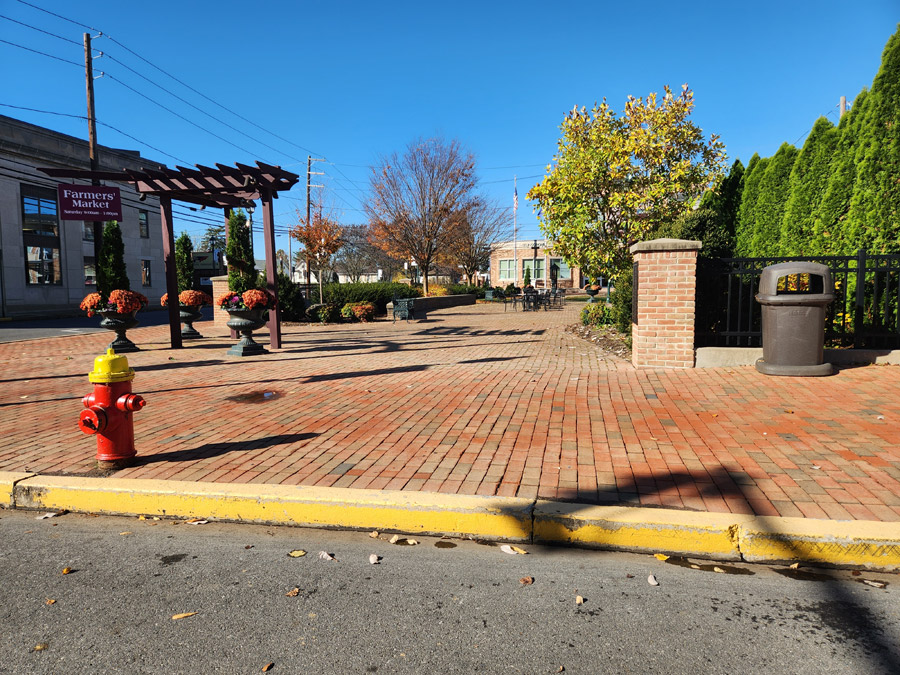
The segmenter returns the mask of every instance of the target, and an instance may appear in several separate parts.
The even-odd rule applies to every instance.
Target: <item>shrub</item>
[[[230,290],[238,294],[255,287],[258,282],[255,264],[251,251],[250,231],[246,226],[246,216],[242,210],[232,211],[227,223],[228,237],[226,249],[226,255],[228,263],[228,286]]]
[[[177,284],[179,292],[187,291],[192,289],[194,280],[193,245],[190,237],[186,232],[182,232],[175,242],[175,264],[176,268]]]
[[[615,320],[613,309],[611,305],[597,303],[595,304],[588,304],[581,310],[581,321],[584,326],[601,326],[612,325]]]
[[[131,290],[124,259],[124,245],[120,228],[117,221],[107,221],[103,230],[101,248],[97,265],[97,289],[102,298],[108,298],[114,290]]]
[[[523,285],[527,287],[527,286],[531,285],[531,276],[530,269],[526,268],[524,276]]]
[[[437,284],[429,285],[429,295],[433,297],[444,296],[450,295],[450,291],[447,287]]]
[[[615,324],[618,331],[624,335],[631,335],[632,313],[632,269],[629,265],[619,274],[615,281],[614,290],[612,294],[612,301]]]
[[[472,285],[460,284],[455,284],[447,287],[450,294],[456,295],[463,294],[474,294],[477,299],[483,299],[485,296],[485,292],[486,288],[482,286],[481,287]]]
[[[277,278],[278,299],[281,309],[281,315],[283,320],[288,321],[300,321],[305,318],[306,302],[298,285],[290,280],[290,278],[285,273],[278,273]]]
[[[375,307],[372,303],[364,302],[359,302],[355,303],[347,303],[341,309],[340,313],[343,318],[352,321],[368,322],[374,319],[375,313]]]
[[[318,321],[323,324],[338,322],[341,316],[339,306],[331,303],[317,303],[309,306],[305,311],[306,318],[310,321]]]
[[[387,304],[391,302],[394,298],[421,297],[421,291],[401,283],[375,282],[377,283],[363,283],[325,284],[323,294],[326,302],[336,304],[341,307],[348,303],[357,302],[368,302],[374,305],[378,314],[385,314]],[[310,290],[310,302],[319,303],[318,289],[314,288]]]
[[[506,286],[504,290],[505,294],[510,295],[517,295],[521,292],[520,288],[515,286],[515,285],[511,283]]]

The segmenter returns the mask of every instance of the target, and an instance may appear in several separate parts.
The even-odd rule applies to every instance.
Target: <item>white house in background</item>
[[[0,115],[0,317],[48,316],[77,313],[79,304],[85,295],[95,290],[93,230],[88,222],[59,220],[56,185],[63,183],[87,185],[89,181],[57,180],[37,171],[38,167],[90,169],[87,141],[8,117]],[[142,292],[155,307],[165,291],[165,279],[159,204],[153,196],[141,202],[129,184],[110,183],[120,188],[123,214],[121,225],[125,249],[125,260],[132,290]],[[100,170],[119,171],[126,169],[157,168],[158,164],[141,157],[138,152],[98,146]]]

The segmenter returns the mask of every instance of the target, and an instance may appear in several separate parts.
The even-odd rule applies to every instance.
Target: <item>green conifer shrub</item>
[[[97,263],[97,291],[105,300],[113,290],[131,290],[124,257],[124,246],[120,227],[117,221],[106,221],[102,237],[102,244]]]

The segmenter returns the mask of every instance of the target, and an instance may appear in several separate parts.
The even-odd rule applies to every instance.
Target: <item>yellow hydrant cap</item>
[[[108,348],[106,354],[96,357],[94,363],[94,369],[89,375],[89,381],[92,383],[111,383],[116,382],[129,381],[134,379],[134,371],[129,366],[126,356],[116,354],[113,348]]]

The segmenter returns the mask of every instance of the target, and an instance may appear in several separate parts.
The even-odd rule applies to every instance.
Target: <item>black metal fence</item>
[[[825,346],[882,349],[900,349],[900,255],[871,255],[862,249],[854,256],[698,259],[695,340],[696,347],[716,346],[761,347],[761,310],[755,298],[762,269],[776,263],[801,260],[824,264],[830,268],[834,284],[835,299],[826,311]]]

